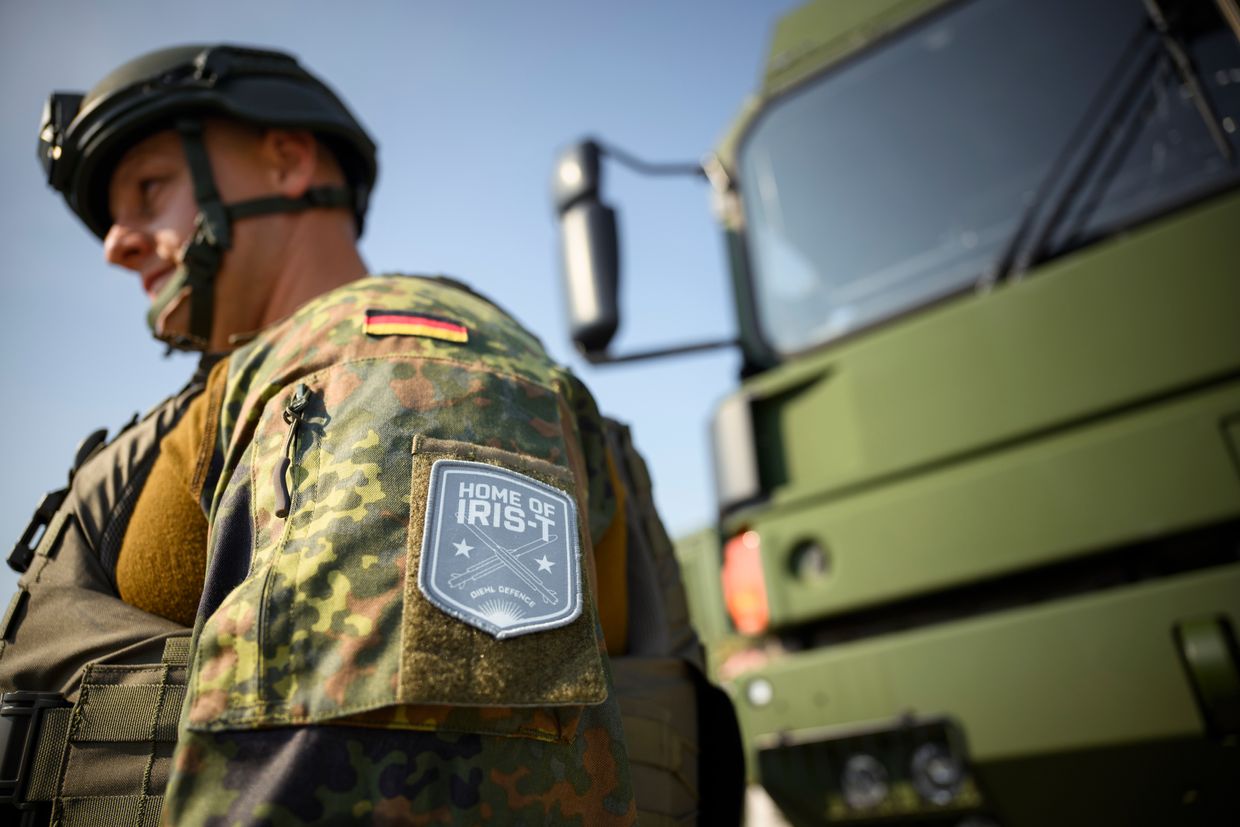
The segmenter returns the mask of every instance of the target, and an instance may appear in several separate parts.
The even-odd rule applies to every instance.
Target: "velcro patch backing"
[[[597,617],[581,564],[580,529],[568,470],[540,459],[480,445],[418,437],[413,448],[412,505],[408,538],[410,557],[406,578],[399,699],[404,703],[507,707],[559,707],[603,702],[607,693],[600,640],[596,637]],[[505,496],[511,506],[519,489],[525,529],[516,533],[517,512],[499,510],[500,529],[495,527],[495,510],[474,504],[475,526],[508,554],[501,554],[467,528],[472,500],[494,503]],[[485,492],[479,485],[484,478],[441,476],[445,471],[464,468],[490,475]],[[420,496],[444,488],[433,477],[456,484],[453,500]],[[548,490],[574,503],[573,514],[549,514],[546,505],[563,506]],[[546,534],[529,501],[530,491],[540,502],[538,507],[548,519]],[[467,608],[455,607],[433,594],[439,591],[453,596]],[[464,491],[465,525],[456,521],[464,483]],[[544,542],[548,544],[523,551],[521,542]],[[428,594],[423,585],[424,578],[440,584]],[[514,574],[512,563],[525,567],[525,575]],[[566,558],[562,544],[572,550],[572,563]],[[453,585],[479,575],[459,589]],[[531,622],[539,628],[520,629]],[[541,589],[526,580],[539,580]],[[511,528],[502,529],[506,517]]]
[[[364,333],[374,336],[385,336],[396,335],[424,337],[459,343],[468,343],[469,331],[465,326],[452,320],[404,311],[371,308],[365,311]]]
[[[500,639],[567,626],[580,615],[582,606],[580,551],[577,538],[576,502],[563,491],[510,468],[464,460],[440,459],[434,463],[430,475],[418,584],[425,597],[443,611]]]

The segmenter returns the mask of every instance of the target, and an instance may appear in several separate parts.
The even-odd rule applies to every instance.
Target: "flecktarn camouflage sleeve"
[[[627,763],[593,598],[587,469],[563,374],[549,362],[536,340],[490,304],[466,292],[417,278],[367,279],[321,298],[233,356],[220,429],[218,485],[211,510],[211,557],[196,633],[188,696],[163,815],[168,824],[437,823],[630,824],[635,814]]]

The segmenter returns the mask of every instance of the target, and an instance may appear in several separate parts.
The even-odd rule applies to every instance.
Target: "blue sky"
[[[757,83],[773,20],[795,2],[718,2],[527,3],[322,2],[318,0],[181,4],[132,0],[103,3],[4,0],[0,5],[0,277],[0,387],[4,388],[0,438],[0,538],[14,542],[44,491],[61,485],[79,439],[100,426],[113,430],[181,386],[194,367],[188,356],[166,359],[143,325],[146,301],[134,276],[104,265],[97,242],[44,184],[34,153],[40,108],[51,89],[86,89],[116,65],[146,50],[189,42],[229,41],[292,50],[344,97],[380,143],[380,179],[361,249],[373,272],[445,273],[465,280],[500,303],[541,337],[554,357],[572,365],[591,387],[604,410],[631,423],[652,469],[658,502],[673,535],[708,524],[714,510],[706,427],[715,402],[736,384],[737,355],[730,351],[622,367],[590,368],[575,356],[568,341],[559,287],[560,269],[548,185],[556,148],[589,133],[653,160],[696,160],[709,151]],[[606,195],[620,211],[625,302],[618,350],[731,335],[734,325],[720,232],[711,222],[707,187],[695,181],[640,178],[613,166],[607,170]],[[17,578],[3,566],[0,596],[11,594]]]

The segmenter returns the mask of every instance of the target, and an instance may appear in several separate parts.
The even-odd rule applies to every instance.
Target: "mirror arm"
[[[601,198],[602,157],[608,157],[642,174],[658,176],[689,176],[718,185],[720,169],[712,169],[709,158],[706,163],[650,163],[621,150],[588,138],[564,150],[558,159],[552,186],[553,203],[559,218],[562,255],[571,335],[578,350],[589,363],[597,365],[629,362],[698,352],[739,345],[736,339],[703,342],[611,356],[607,351],[619,325],[619,251],[616,214]]]
[[[741,343],[736,339],[727,339],[676,346],[616,355],[609,354],[605,351],[587,351],[579,348],[582,356],[592,365],[617,364],[706,351],[737,346]]]
[[[688,162],[649,162],[638,158],[616,147],[593,141],[600,155],[611,158],[638,173],[653,176],[688,176],[708,179],[707,172],[700,163]]]

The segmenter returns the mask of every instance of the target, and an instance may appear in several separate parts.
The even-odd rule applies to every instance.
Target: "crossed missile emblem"
[[[505,567],[549,604],[556,604],[558,599],[555,591],[544,585],[537,575],[522,563],[520,558],[558,539],[557,535],[549,535],[546,539],[538,538],[514,549],[507,549],[497,543],[475,526],[471,524],[466,526],[477,538],[493,552],[492,556],[471,565],[462,571],[454,573],[449,577],[449,586],[463,589],[468,583],[476,581]]]

